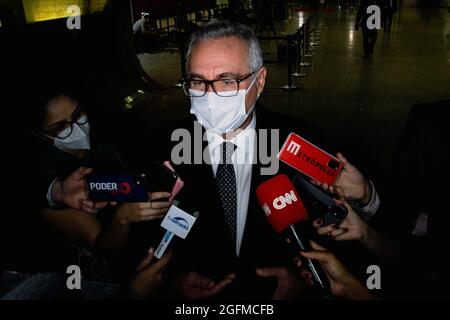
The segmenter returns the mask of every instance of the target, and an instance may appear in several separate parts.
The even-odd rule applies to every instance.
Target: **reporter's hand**
[[[93,168],[81,167],[65,179],[56,181],[51,191],[52,198],[55,203],[62,204],[73,209],[82,210],[88,213],[96,213],[100,209],[104,208],[109,203],[105,202],[99,202],[95,203],[89,200],[88,195],[87,183],[85,177],[93,171]],[[115,205],[115,202],[110,204]]]
[[[334,183],[330,186],[326,183],[319,183],[318,181],[312,180],[311,181],[313,184],[321,186],[325,190],[329,191],[334,194],[349,201],[350,200],[361,202],[362,204],[366,204],[370,201],[371,197],[371,191],[369,182],[356,167],[351,164],[341,153],[337,153],[337,158],[343,162],[344,166],[342,170],[337,178]]]
[[[364,242],[367,237],[368,231],[369,226],[354,210],[345,200],[334,200],[339,204],[343,205],[347,208],[348,212],[346,218],[338,225],[333,224],[326,226],[321,226],[322,221],[319,219],[313,221],[313,226],[317,231],[319,235],[327,235],[331,236],[334,240],[339,241],[355,241]]]
[[[226,276],[220,281],[216,282],[211,279],[207,278],[196,272],[190,272],[180,276],[175,282],[175,286],[185,298],[193,300],[201,299],[205,299],[212,298],[226,288],[235,278],[235,274],[231,273]]]
[[[269,268],[260,268],[256,270],[257,275],[261,277],[274,277],[278,279],[277,287],[272,299],[276,300],[289,299],[294,299],[298,298],[303,293],[305,288],[302,284],[300,277],[298,275],[293,269],[285,267],[273,267]]]
[[[163,273],[167,265],[170,261],[172,255],[171,251],[166,254],[159,260],[151,264],[154,258],[154,249],[150,248],[149,252],[136,269],[136,273],[133,277],[129,285],[132,290],[140,296],[146,298],[150,297],[155,291],[163,285]]]
[[[372,299],[374,298],[366,287],[348,271],[348,270],[334,255],[334,254],[312,241],[310,241],[314,251],[300,252],[301,255],[307,258],[319,261],[327,276],[330,282],[331,290],[335,296],[347,299]],[[297,266],[301,268],[301,260],[298,260]]]
[[[156,201],[162,199],[166,199],[170,197],[170,193],[166,192],[153,192],[149,194],[149,202],[131,203],[125,203],[121,204],[119,208],[117,213],[121,223],[126,224],[133,222],[148,221],[163,218],[171,206],[174,201]]]

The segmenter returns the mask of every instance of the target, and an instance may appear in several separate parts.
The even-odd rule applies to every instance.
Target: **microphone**
[[[308,220],[307,212],[303,203],[299,195],[286,174],[280,174],[259,185],[256,190],[257,198],[271,225],[277,233],[287,233],[290,240],[297,250],[304,251],[309,251],[311,248],[308,240],[303,238],[297,231],[295,224],[304,221]],[[319,288],[325,298],[331,299],[331,291],[329,282],[319,262],[300,256],[307,268],[313,275],[315,287]]]
[[[154,257],[160,259],[168,247],[174,235],[175,235],[183,239],[185,239],[187,236],[199,215],[199,211],[196,211],[191,215],[187,213],[183,210],[179,208],[179,201],[175,200],[173,205],[172,205],[161,223],[161,227],[167,230],[164,235],[155,251]]]

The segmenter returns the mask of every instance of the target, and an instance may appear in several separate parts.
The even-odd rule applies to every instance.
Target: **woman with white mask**
[[[67,94],[61,94],[52,98],[46,103],[40,106],[38,122],[37,125],[32,132],[36,135],[60,150],[78,158],[82,158],[86,156],[86,152],[91,149],[90,142],[90,127],[87,116],[84,110],[79,106],[78,102]]]
[[[162,218],[173,203],[167,200],[171,195],[166,192],[150,192],[149,197],[150,201],[141,203],[125,203],[100,209],[98,213],[92,214],[85,211],[64,207],[58,207],[47,193],[48,206],[40,211],[44,221],[60,234],[63,238],[53,239],[57,246],[54,250],[55,263],[64,268],[72,264],[79,265],[82,269],[83,278],[98,280],[114,280],[117,275],[112,275],[108,270],[106,261],[114,261],[124,248],[128,238],[129,229],[134,222],[148,221]],[[57,93],[39,104],[32,132],[35,139],[32,144],[34,172],[40,172],[40,176],[49,176],[53,178],[64,178],[81,167],[88,167],[93,168],[94,172],[123,172],[126,167],[120,156],[111,145],[91,139],[91,130],[88,116],[76,99],[66,93]],[[68,254],[69,246],[73,248],[75,243],[75,248]]]

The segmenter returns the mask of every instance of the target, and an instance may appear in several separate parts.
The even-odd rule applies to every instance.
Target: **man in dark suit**
[[[379,1],[375,0],[362,0],[358,8],[356,20],[355,25],[355,29],[357,32],[360,26],[362,31],[363,36],[363,40],[364,58],[366,59],[373,55],[374,51],[375,44],[377,40],[377,28],[371,25],[374,21],[378,20],[376,18],[370,9],[370,7],[377,6],[380,11]]]
[[[449,180],[448,160],[450,156],[450,128],[448,124],[450,105],[450,100],[444,100],[439,102],[419,104],[412,107],[399,141],[395,159],[395,181],[400,181],[401,187],[393,187],[389,201],[389,206],[395,214],[389,214],[390,224],[394,225],[398,234],[403,234],[403,262],[409,272],[405,277],[409,284],[411,279],[424,279],[420,284],[416,284],[414,292],[404,292],[424,298],[449,298],[448,287],[450,280],[447,264],[443,262],[442,257],[448,249],[448,226],[450,222],[448,203],[448,190],[445,186]]]
[[[185,282],[203,282],[203,276],[215,281],[216,286],[204,291],[214,293],[227,284],[230,279],[234,279],[225,296],[248,298],[253,297],[268,297],[273,294],[276,287],[263,279],[257,279],[256,268],[273,267],[263,271],[264,275],[277,277],[286,276],[284,283],[295,283],[296,276],[293,271],[284,267],[292,265],[291,255],[282,239],[273,231],[256,199],[255,190],[258,185],[282,170],[277,170],[269,175],[262,174],[264,168],[270,172],[270,165],[263,165],[260,159],[255,159],[256,163],[236,164],[237,183],[241,182],[249,189],[246,193],[248,209],[233,213],[238,216],[236,226],[237,242],[227,227],[226,209],[223,202],[217,182],[217,174],[207,162],[200,164],[183,164],[174,166],[177,172],[185,182],[185,187],[178,197],[183,207],[199,211],[200,215],[189,236],[175,248],[174,253],[176,257],[173,264],[177,272],[187,271]],[[267,143],[269,150],[272,142],[278,147],[290,133],[301,127],[302,136],[316,142],[314,131],[305,123],[271,112],[257,103],[254,115],[257,119],[256,130],[267,130],[268,142],[260,140],[260,143]],[[192,117],[174,125],[172,132],[180,128],[187,129],[193,137],[196,125],[195,117]],[[180,289],[185,296],[199,298],[207,297],[201,293],[191,295],[183,283],[179,283]],[[248,176],[240,179],[238,170],[247,167]],[[185,152],[192,154],[192,163],[196,150],[193,142],[191,150]],[[271,129],[280,129],[279,136],[271,136]],[[208,143],[204,140],[201,150],[207,150]],[[239,220],[239,214],[247,214],[243,222]],[[174,148],[177,143],[173,141],[169,150]],[[238,238],[240,228],[246,229],[241,231],[241,239]],[[242,196],[245,191],[241,190],[237,197]],[[195,269],[195,275],[188,272]],[[276,156],[278,149],[271,156]],[[206,130],[202,129],[202,136]],[[280,296],[281,299],[289,296]]]
[[[224,21],[216,21],[206,25],[191,37],[187,57],[187,77],[183,83],[184,92],[191,98],[191,117],[176,123],[156,139],[152,151],[162,151],[156,156],[161,160],[171,159],[177,172],[186,183],[178,198],[182,207],[200,211],[200,215],[187,238],[174,244],[172,283],[181,296],[189,298],[231,297],[236,298],[266,298],[270,297],[282,299],[298,297],[303,289],[303,284],[292,262],[293,255],[282,238],[272,229],[256,199],[255,190],[258,185],[276,174],[289,171],[288,167],[278,168],[277,155],[281,145],[290,132],[296,132],[316,144],[320,139],[313,129],[303,121],[269,111],[256,102],[265,85],[266,70],[262,63],[261,49],[252,30],[245,26]],[[361,199],[366,197],[367,184],[360,183]]]
[[[398,8],[397,0],[384,0],[383,3],[383,10],[382,14],[383,16],[383,20],[384,32],[390,33],[391,31],[392,24],[393,20],[393,15],[397,12]]]

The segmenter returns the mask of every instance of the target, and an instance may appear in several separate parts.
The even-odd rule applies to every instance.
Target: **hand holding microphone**
[[[172,253],[170,252],[166,253],[160,260],[154,262],[154,249],[151,247],[147,254],[140,263],[136,270],[136,272],[132,278],[129,285],[132,290],[142,298],[149,298],[164,284],[163,275],[166,267],[169,263],[171,259]]]
[[[229,274],[219,281],[214,281],[194,271],[178,275],[172,284],[185,298],[192,299],[204,299],[212,297],[218,294],[234,280],[235,276],[233,273]],[[154,256],[158,259],[164,259],[164,253],[167,249],[174,236],[185,240],[199,216],[199,212],[196,211],[191,214],[180,208],[180,202],[174,199],[174,203],[170,208],[163,220],[160,226],[167,230],[166,231],[155,251]]]
[[[367,300],[375,298],[364,285],[350,273],[346,267],[334,256],[334,254],[322,247],[313,241],[311,241],[312,251],[300,252],[303,257],[319,261],[323,268],[331,286],[331,291],[334,296],[346,299],[362,299]],[[298,268],[302,267],[302,263],[300,259],[298,259],[297,264]]]
[[[310,248],[309,243],[297,230],[296,224],[307,221],[307,212],[297,192],[288,177],[284,174],[280,174],[259,185],[256,191],[257,197],[271,225],[277,233],[286,233],[292,244],[295,245],[298,251],[306,251]],[[306,266],[313,276],[314,282],[314,286],[321,290],[324,297],[331,298],[331,293],[328,281],[319,263],[310,259],[306,258],[304,262]]]

